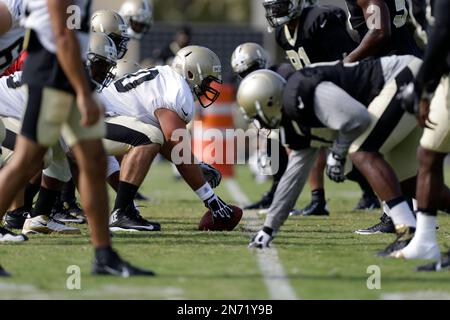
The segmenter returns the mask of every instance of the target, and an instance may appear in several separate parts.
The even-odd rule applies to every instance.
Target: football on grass
[[[213,215],[209,209],[203,216],[199,224],[199,230],[204,231],[232,231],[239,223],[241,219],[243,214],[242,209],[236,206],[229,205],[233,210],[233,212],[230,219],[217,218],[213,219]]]

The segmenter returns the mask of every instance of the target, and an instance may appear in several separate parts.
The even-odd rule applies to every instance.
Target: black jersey
[[[283,104],[284,111],[288,118],[294,119],[301,125],[305,125],[313,127],[325,127],[315,115],[314,110],[314,97],[316,87],[322,82],[327,81],[335,84],[364,105],[368,106],[373,99],[380,93],[385,84],[382,67],[380,59],[369,59],[358,63],[348,64],[338,63],[307,68],[297,72],[290,77],[285,87],[283,99],[284,105]]]
[[[74,93],[73,88],[60,65],[56,55],[56,45],[53,38],[51,25],[48,16],[48,10],[46,0],[38,0],[40,5],[36,4],[32,6],[27,5],[28,1],[25,2],[25,25],[30,29],[26,46],[28,56],[24,64],[23,77],[23,82],[30,85],[50,87],[69,92]],[[90,13],[92,0],[77,0],[73,2],[82,10],[80,19],[69,20],[68,23],[73,23],[76,28],[80,45],[82,60],[84,60],[86,52],[88,48]],[[94,88],[93,83],[90,87]],[[71,11],[69,6],[68,11]]]
[[[389,42],[379,54],[378,57],[389,55],[413,55],[420,58],[423,55],[414,40],[413,35],[406,26],[408,15],[408,7],[407,0],[384,0],[388,7],[391,19],[391,38]],[[357,31],[362,40],[369,30],[366,23],[363,11],[357,4],[357,0],[345,0],[350,14],[350,19],[349,19],[353,29]]]
[[[298,70],[312,63],[340,60],[355,49],[357,45],[348,34],[346,26],[346,15],[344,11],[338,7],[328,6],[312,6],[304,8],[300,16],[297,28],[293,35],[289,30],[287,26],[281,26],[276,29],[276,39],[279,46],[286,51],[287,56],[294,67]]]

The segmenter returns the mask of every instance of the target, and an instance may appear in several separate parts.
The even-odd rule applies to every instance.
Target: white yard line
[[[256,254],[259,268],[263,276],[264,282],[268,290],[270,298],[276,300],[297,300],[299,299],[289,282],[280,260],[276,249],[272,243],[271,247],[263,250],[257,250]],[[244,206],[251,202],[234,179],[226,179],[224,183],[230,195],[239,205]],[[253,232],[258,231],[262,225],[263,221],[258,216],[255,211],[246,211],[244,214],[243,219],[245,223],[245,229],[249,230]]]

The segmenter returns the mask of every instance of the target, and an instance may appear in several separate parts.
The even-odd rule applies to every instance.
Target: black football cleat
[[[295,210],[290,213],[291,216],[329,216],[329,212],[328,210],[326,201],[311,201],[311,203],[304,208],[299,210]]]
[[[29,214],[29,212],[23,207],[10,211],[7,212],[4,218],[5,224],[6,227],[12,229],[22,229],[23,225]]]
[[[431,263],[429,264],[416,267],[415,271],[422,272],[433,272],[446,271],[450,271],[450,251],[444,254],[443,254],[440,261]]]
[[[133,266],[127,262],[121,259],[117,253],[113,251],[111,251],[107,258],[101,261],[97,258],[94,259],[92,270],[92,275],[111,275],[126,278],[134,276],[155,276],[155,273],[152,271],[139,268]]]
[[[10,275],[0,264],[0,277],[9,277]]]
[[[272,203],[273,199],[273,194],[267,193],[265,193],[260,200],[243,208],[245,210],[265,209],[268,209]]]
[[[117,209],[112,212],[110,219],[110,226],[109,224],[110,231],[145,231],[149,232],[154,231],[160,231],[161,227],[159,223],[153,222],[148,221],[142,217],[137,209],[128,207],[126,210],[121,209]]]
[[[398,251],[406,247],[410,242],[414,236],[415,230],[415,228],[411,227],[401,226],[403,227],[398,227],[396,228],[398,236],[397,237],[395,241],[389,245],[383,250],[377,253],[377,256],[383,257],[387,257],[391,255],[391,253]]]
[[[370,235],[382,233],[396,233],[395,228],[395,226],[392,220],[389,216],[384,213],[380,219],[380,222],[366,229],[360,229],[355,231],[356,234],[365,235]]]
[[[371,195],[363,195],[353,210],[354,211],[365,210],[369,210],[380,209],[381,207],[379,199],[375,196]]]
[[[0,226],[0,242],[20,242],[27,241],[28,239],[28,237],[26,235],[22,234],[17,234],[5,228]]]

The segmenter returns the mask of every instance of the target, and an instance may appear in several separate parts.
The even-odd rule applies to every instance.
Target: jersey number
[[[153,80],[159,74],[158,70],[154,69],[149,69],[145,70],[142,70],[132,74],[129,74],[121,78],[114,83],[116,90],[121,93],[124,93],[136,88],[141,84],[145,82]]]
[[[0,74],[4,72],[19,56],[22,49],[22,46],[23,38],[21,38],[18,40],[13,44],[9,47],[1,51],[0,52]]]
[[[408,12],[405,0],[395,0],[395,3],[397,15],[394,18],[393,22],[397,29],[405,25],[407,20]]]
[[[308,56],[307,56],[306,52],[303,47],[300,47],[298,51],[299,52],[297,52],[293,50],[286,51],[286,53],[291,63],[297,71],[298,70],[302,69],[306,66],[311,64],[311,63]]]

